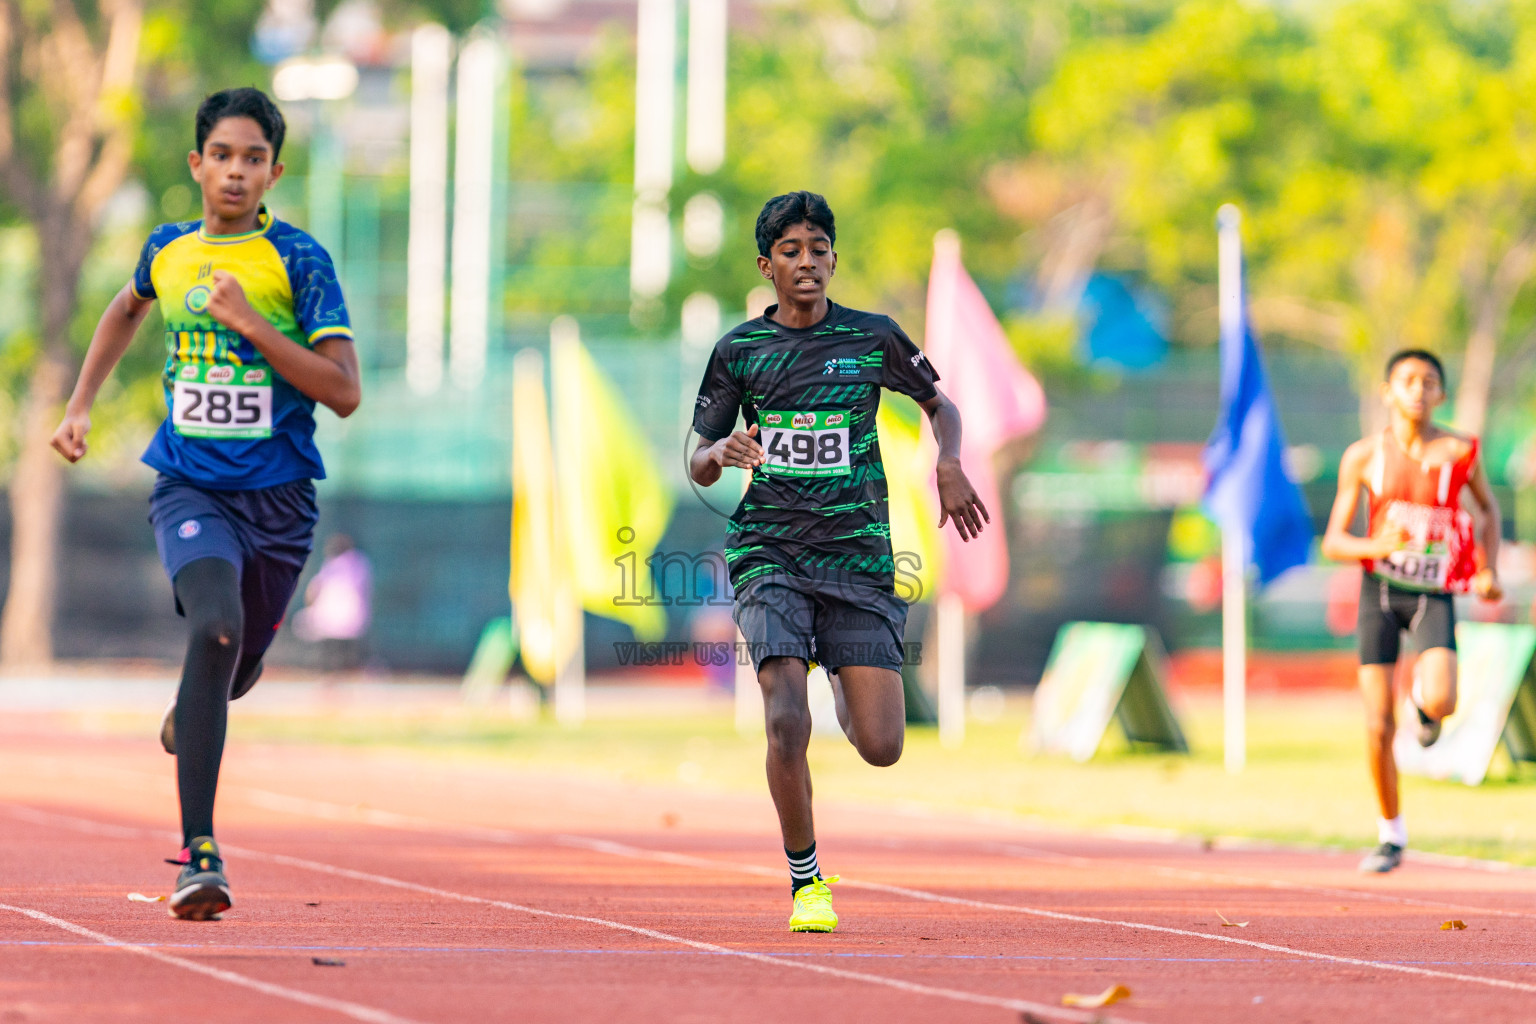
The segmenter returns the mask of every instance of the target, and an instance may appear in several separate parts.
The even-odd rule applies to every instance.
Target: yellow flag
[[[922,412],[911,400],[894,394],[884,396],[876,416],[882,461],[886,472],[892,545],[896,558],[896,593],[909,602],[931,598],[940,575],[941,544],[937,527],[939,508],[927,481],[933,470],[932,451],[922,443],[921,422]],[[896,403],[911,411],[906,416]]]
[[[557,669],[573,654],[580,624],[575,618],[580,613],[571,590],[572,571],[560,513],[543,378],[543,359],[537,351],[524,351],[515,358],[513,376],[513,426],[511,556],[510,594],[515,612],[523,663],[532,678],[545,686],[553,682]]]
[[[585,610],[629,625],[640,640],[655,641],[666,635],[665,607],[651,600],[651,573],[645,563],[660,542],[672,512],[672,497],[642,429],[617,388],[604,375],[587,349],[573,338],[553,349],[557,473],[576,591]]]

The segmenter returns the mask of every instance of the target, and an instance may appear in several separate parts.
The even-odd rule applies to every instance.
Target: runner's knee
[[[866,741],[860,733],[861,742],[857,743],[857,748],[862,758],[871,765],[882,767],[894,765],[900,758],[904,745],[904,730],[893,734],[876,735]]]
[[[766,709],[766,728],[770,751],[776,756],[796,756],[804,753],[808,746],[812,728],[811,716],[808,708],[790,700],[772,701]]]
[[[244,621],[238,574],[232,564],[220,558],[203,558],[190,563],[177,574],[174,585],[177,598],[189,623],[193,642],[212,644],[237,650],[241,643]]]

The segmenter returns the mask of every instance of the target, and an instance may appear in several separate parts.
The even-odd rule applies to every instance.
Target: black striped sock
[[[790,869],[792,894],[801,888],[812,883],[820,874],[817,860],[816,845],[814,841],[807,849],[798,852],[785,850]]]

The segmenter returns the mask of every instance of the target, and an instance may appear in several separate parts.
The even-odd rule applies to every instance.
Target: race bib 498
[[[766,455],[764,470],[783,475],[810,476],[834,476],[850,474],[849,445],[849,412],[833,410],[812,412],[766,411],[761,414],[761,434]]]
[[[181,436],[214,439],[254,439],[270,437],[272,425],[272,371],[268,368],[219,364],[188,364],[178,365],[174,375],[172,413],[172,425]]]

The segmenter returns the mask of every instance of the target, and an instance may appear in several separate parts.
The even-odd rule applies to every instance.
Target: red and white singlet
[[[1410,539],[1384,560],[1362,559],[1363,570],[1402,588],[1425,592],[1465,592],[1478,569],[1472,516],[1460,507],[1460,493],[1477,464],[1479,439],[1471,438],[1468,451],[1456,461],[1434,464],[1416,462],[1405,452],[1390,430],[1385,431],[1365,473],[1368,496],[1369,535],[1376,536],[1388,525],[1401,525]]]

